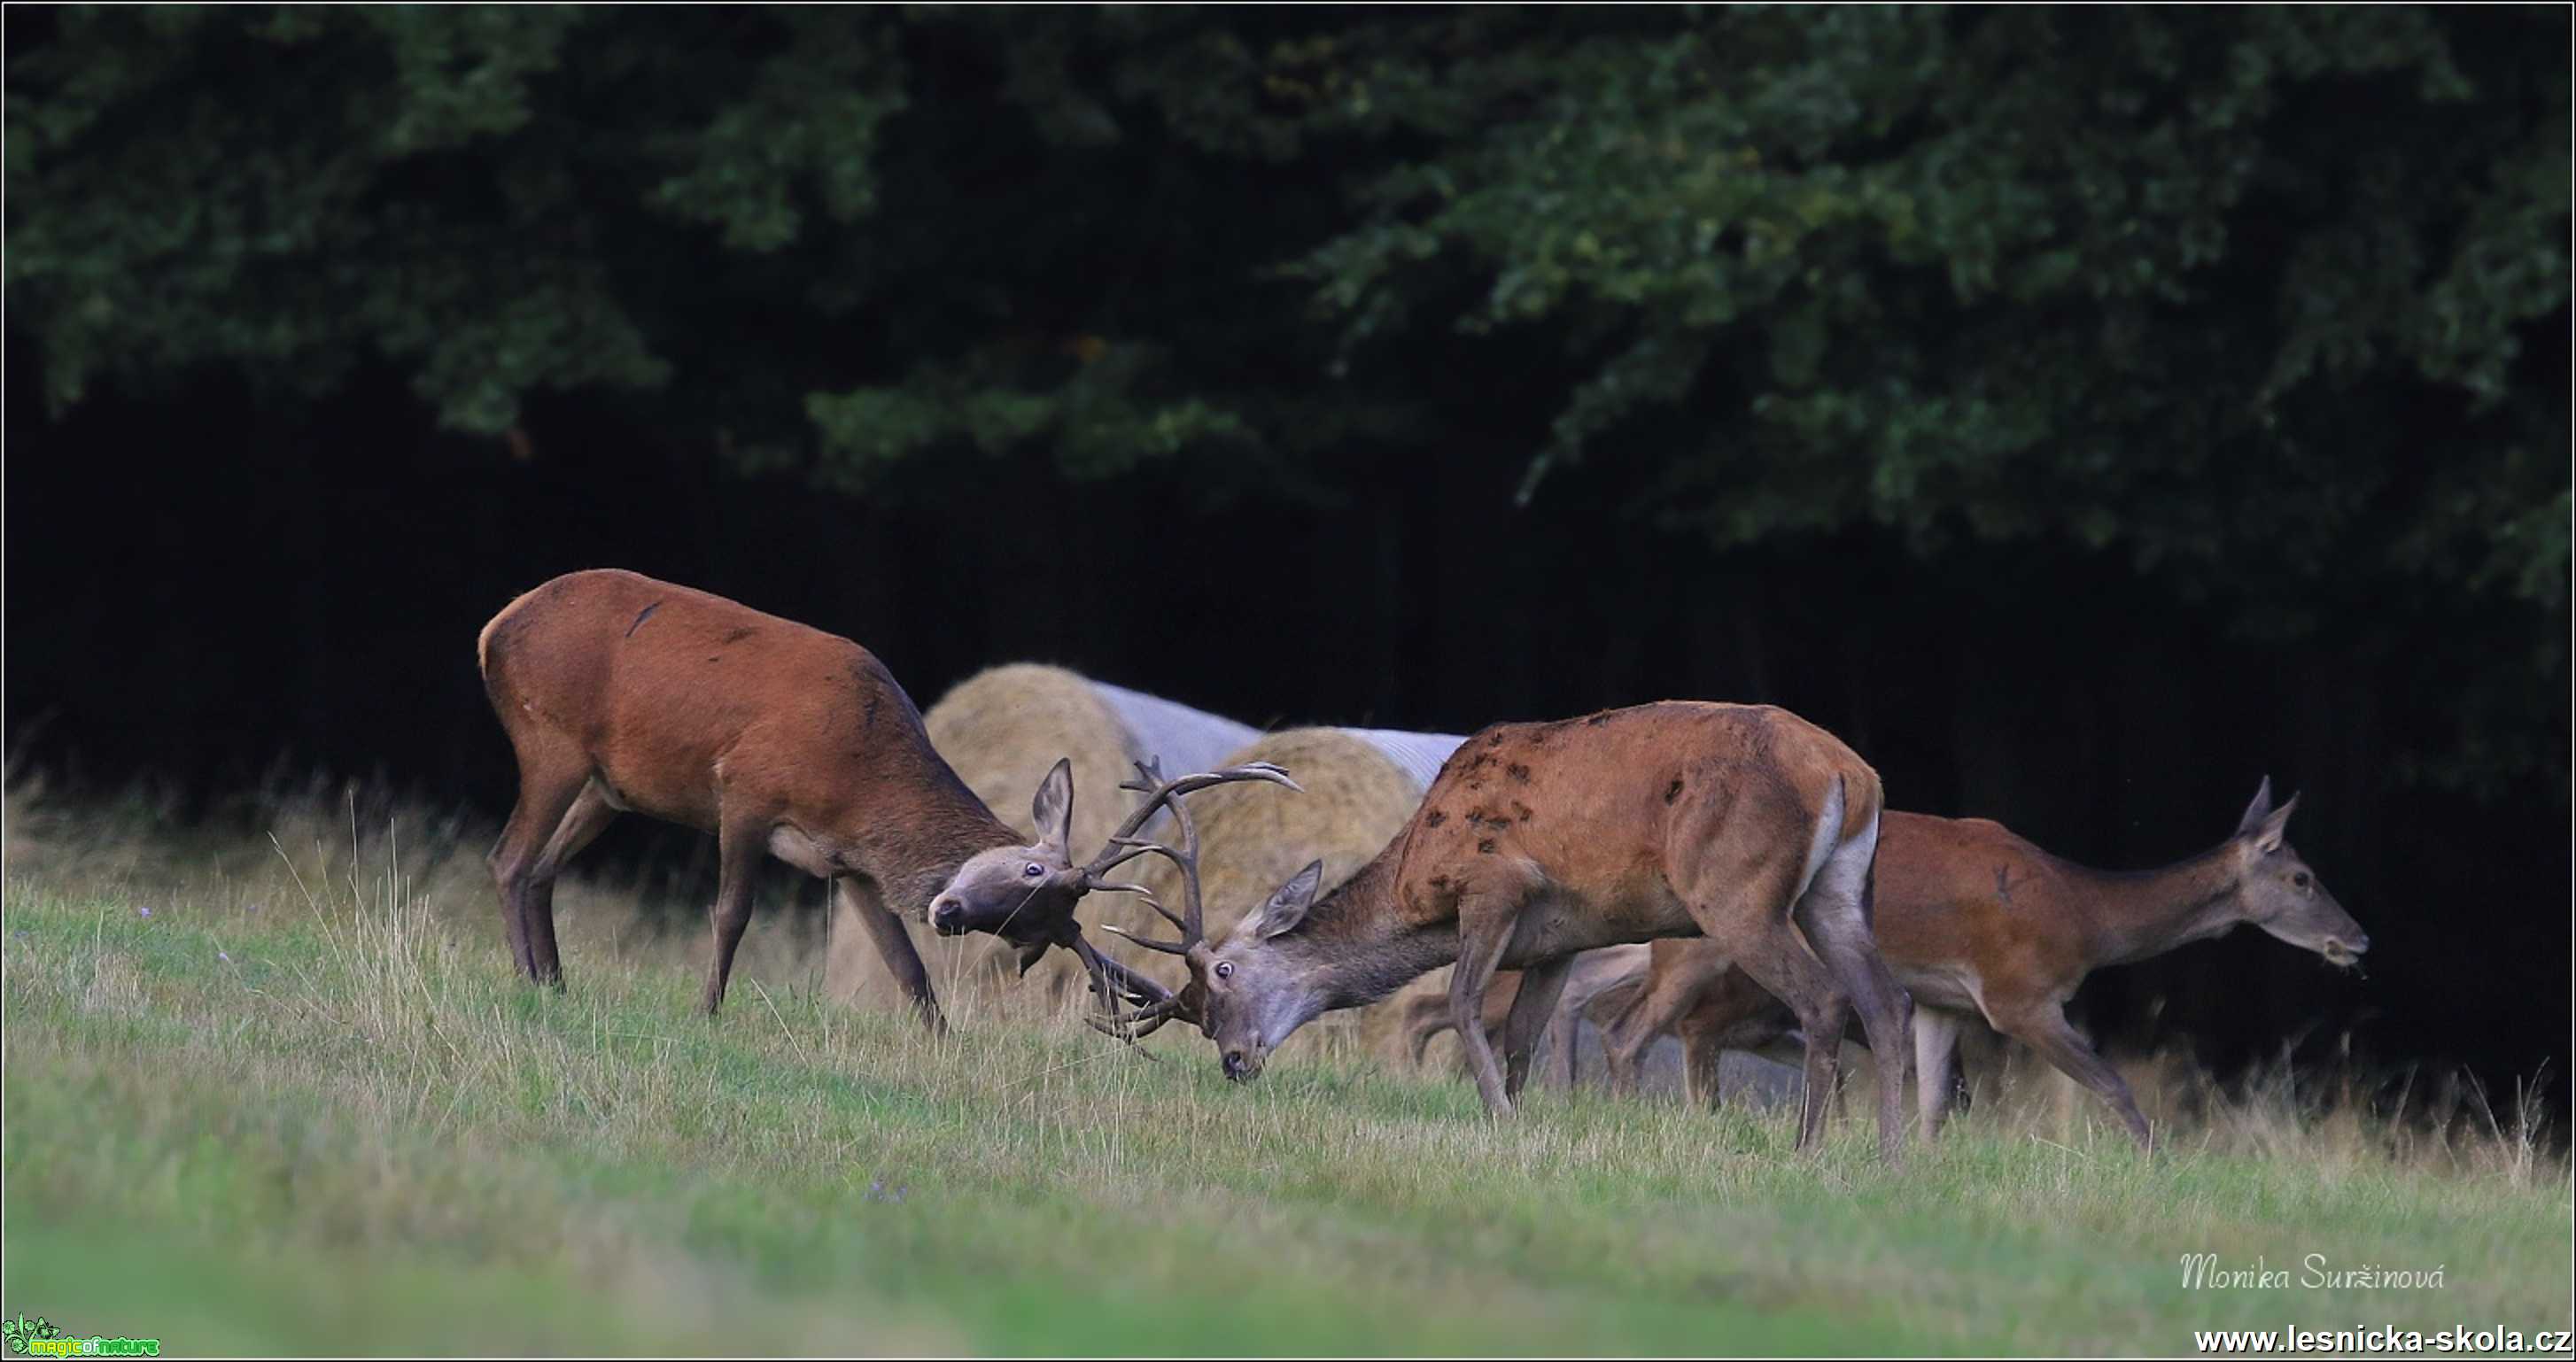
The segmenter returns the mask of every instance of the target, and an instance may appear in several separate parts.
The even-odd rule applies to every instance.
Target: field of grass
[[[474,844],[415,816],[362,833],[307,812],[269,841],[212,844],[12,798],[5,920],[5,1260],[0,1313],[44,1316],[70,1333],[160,1338],[166,1353],[916,1351],[1078,1354],[2035,1351],[2190,1352],[2194,1327],[2569,1326],[2570,1169],[2513,1128],[2391,1123],[2274,1094],[2257,1111],[2214,1104],[2150,1159],[2083,1107],[1977,1111],[1894,1173],[1876,1163],[1859,1101],[1820,1156],[1793,1154],[1789,1114],[1540,1093],[1513,1122],[1489,1122],[1465,1082],[1390,1073],[1325,1052],[1283,1060],[1256,1086],[1227,1085],[1195,1035],[1159,1037],[1153,1064],[1070,1022],[959,1001],[951,1040],[822,1000],[808,951],[774,933],[715,1021],[694,1014],[699,941],[636,940],[606,890],[566,889],[567,993],[536,992],[513,979]],[[2322,1252],[2338,1267],[2443,1268],[2439,1290],[2183,1290],[2180,1256],[2281,1267]]]

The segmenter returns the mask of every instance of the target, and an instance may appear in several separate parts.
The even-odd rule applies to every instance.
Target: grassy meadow
[[[952,1039],[824,1000],[815,945],[764,913],[721,1017],[694,1014],[704,939],[637,930],[630,889],[570,882],[560,896],[569,990],[557,996],[514,980],[479,857],[485,833],[409,810],[352,818],[323,800],[277,801],[260,815],[273,837],[168,833],[146,811],[65,807],[23,789],[10,797],[5,922],[5,1314],[43,1315],[70,1334],[160,1338],[164,1352],[922,1352],[1137,1354],[2191,1351],[2195,1327],[2569,1326],[2570,1168],[2524,1135],[2511,1098],[2393,1116],[2289,1082],[2165,1102],[2166,1146],[2142,1157],[2102,1114],[2035,1081],[1976,1111],[1893,1173],[1877,1164],[1859,1100],[1819,1156],[1792,1153],[1790,1112],[1541,1093],[1509,1124],[1487,1121],[1466,1082],[1391,1072],[1324,1048],[1285,1058],[1256,1086],[1227,1085],[1195,1034],[1158,1036],[1152,1063],[1061,1017],[1015,1014],[1010,997],[952,999]],[[2440,1290],[2183,1290],[2181,1254],[2284,1268],[2322,1252],[2338,1267],[2443,1268]]]

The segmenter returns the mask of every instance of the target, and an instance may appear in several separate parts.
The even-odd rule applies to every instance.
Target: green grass
[[[315,895],[127,861],[111,874],[14,844],[5,915],[5,1265],[0,1312],[45,1316],[72,1333],[160,1337],[167,1352],[945,1352],[1134,1354],[2190,1351],[2193,1327],[2568,1325],[2571,1210],[2567,1166],[2514,1143],[2445,1155],[2272,1112],[2258,1141],[2214,1124],[2147,1159],[2097,1121],[2033,1128],[1981,1111],[1891,1173],[1855,1118],[1815,1157],[1791,1152],[1788,1115],[1541,1093],[1513,1122],[1487,1121],[1464,1082],[1404,1077],[1322,1054],[1286,1058],[1257,1086],[1225,1084],[1196,1036],[1173,1037],[1151,1064],[1066,1021],[967,1008],[954,1038],[933,1044],[901,1019],[828,1004],[795,971],[741,980],[720,1019],[695,1016],[696,974],[685,947],[646,950],[574,933],[561,996],[519,986],[470,875],[303,877]],[[2444,1267],[2446,1287],[2424,1292],[2181,1290],[2178,1257],[2203,1250],[2226,1261]]]

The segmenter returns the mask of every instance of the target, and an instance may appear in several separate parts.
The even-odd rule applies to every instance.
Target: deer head
[[[1090,862],[1074,863],[1068,845],[1073,793],[1070,760],[1059,760],[1041,783],[1033,800],[1032,817],[1039,836],[1034,843],[985,850],[965,861],[929,905],[929,920],[942,936],[986,931],[1023,946],[1071,945],[1078,934],[1073,911],[1081,898],[1095,890],[1143,893],[1138,887],[1107,882],[1105,877],[1123,863],[1148,853],[1178,854],[1137,834],[1162,810],[1187,823],[1182,797],[1216,784],[1258,780],[1299,789],[1282,768],[1262,761],[1164,781],[1156,763],[1138,762],[1138,777],[1120,786],[1147,796]],[[1195,835],[1190,840],[1192,886],[1195,893]],[[1023,967],[1037,957],[1032,952],[1024,957]]]
[[[1241,918],[1221,942],[1210,944],[1205,936],[1194,865],[1195,836],[1184,821],[1183,834],[1194,860],[1184,867],[1185,914],[1165,916],[1181,929],[1181,940],[1167,943],[1127,936],[1138,945],[1186,958],[1191,978],[1181,993],[1114,1020],[1141,1035],[1175,1017],[1195,1025],[1217,1045],[1226,1077],[1242,1083],[1258,1077],[1269,1053],[1326,1008],[1329,1001],[1316,973],[1277,940],[1302,923],[1322,887],[1323,862],[1312,861],[1271,894],[1259,908]]]
[[[2369,946],[2369,937],[2285,839],[2286,823],[2299,802],[2296,795],[2275,808],[2267,775],[2249,805],[2232,840],[2240,865],[2238,894],[2245,920],[2282,941],[2317,953],[2336,966],[2352,968]]]

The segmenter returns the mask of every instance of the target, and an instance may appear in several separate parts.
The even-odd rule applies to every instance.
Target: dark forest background
[[[472,8],[11,10],[7,11],[7,731],[17,765],[94,792],[161,780],[200,818],[279,772],[337,771],[498,817],[513,781],[470,660],[476,629],[514,594],[561,570],[618,564],[712,589],[868,643],[924,704],[983,664],[1042,658],[1261,724],[1315,720],[1453,730],[1676,695],[1783,703],[1839,732],[1884,772],[1894,807],[1994,817],[2075,860],[2145,867],[2216,842],[2264,774],[2307,795],[2291,836],[2375,939],[2364,979],[2247,932],[2096,980],[2087,1010],[2118,1041],[2190,1037],[2215,1064],[2342,1043],[2383,1061],[2467,1062],[2499,1086],[2568,1057],[2569,18],[2567,9],[792,10]],[[593,856],[612,863],[658,845],[630,826]]]

